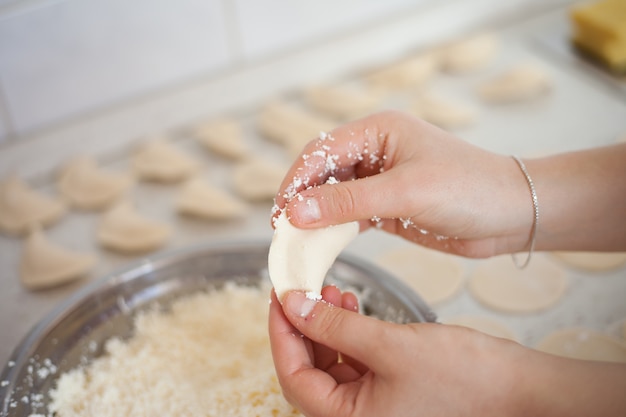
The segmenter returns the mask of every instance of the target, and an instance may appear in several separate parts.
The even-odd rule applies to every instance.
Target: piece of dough
[[[53,287],[67,283],[77,279],[88,273],[95,263],[95,258],[90,255],[71,251],[48,241],[40,229],[35,227],[24,242],[20,263],[20,277],[24,286],[32,290],[38,290]]]
[[[326,274],[341,251],[358,235],[359,225],[357,221],[344,224],[315,229],[299,229],[292,225],[283,211],[275,220],[275,229],[268,255],[268,269],[270,278],[279,299],[289,290],[303,290],[316,297],[321,297],[321,291]]]
[[[430,80],[435,74],[439,64],[438,55],[434,53],[426,53],[409,58],[382,68],[368,74],[364,77],[364,81],[373,88],[382,91],[389,91],[402,90],[411,87],[418,87],[422,86]]]
[[[62,195],[68,200],[70,204],[80,209],[93,210],[102,209],[110,205],[119,199],[129,189],[132,184],[132,180],[130,176],[119,173],[113,173],[102,170],[98,167],[96,161],[90,157],[85,156],[70,161],[62,170],[58,182],[58,188]]]
[[[171,144],[161,139],[152,139],[143,144],[137,149],[132,158],[132,165],[137,175],[143,180],[161,182],[177,182],[185,179],[197,171],[198,165],[194,160]]]
[[[485,101],[494,103],[515,102],[534,98],[548,91],[550,87],[550,81],[545,71],[532,64],[520,64],[500,74],[479,86],[478,91],[479,96]]]
[[[590,329],[578,328],[572,328],[557,331],[547,336],[537,344],[536,349],[549,353],[570,358],[588,360],[626,363],[626,344],[618,339],[609,336]]]
[[[134,253],[152,251],[164,245],[169,237],[170,233],[169,227],[158,222],[141,216],[127,201],[123,201],[115,206],[103,215],[97,230],[97,238],[100,244],[105,247],[112,250],[123,253]]]
[[[595,272],[608,271],[620,268],[626,264],[626,253],[622,252],[603,253],[601,252],[553,252],[552,254],[559,260],[572,267],[587,271]]]
[[[249,201],[253,202],[271,200],[275,197],[287,170],[285,167],[262,160],[258,159],[251,159],[240,163],[235,166],[232,178],[234,189],[240,196]]]
[[[446,98],[441,97],[433,94],[427,94],[416,101],[412,109],[416,115],[431,123],[444,128],[456,128],[470,126],[475,122],[476,116],[475,111],[465,105]]]
[[[517,341],[517,338],[512,330],[501,322],[491,318],[482,316],[473,316],[465,315],[451,318],[442,322],[445,324],[451,324],[471,328],[492,336]]]
[[[319,111],[342,120],[352,119],[363,116],[370,112],[380,104],[382,98],[381,94],[371,90],[351,88],[339,86],[320,85],[306,89],[304,93],[305,100],[310,106]]]
[[[325,132],[330,130],[335,126],[335,122],[326,118],[301,109],[281,101],[276,100],[269,103],[262,108],[257,121],[257,127],[260,133],[265,137],[282,145],[288,152],[292,156],[297,156],[308,142],[318,137],[321,131]]]
[[[403,248],[391,250],[375,258],[376,263],[402,280],[414,289],[429,304],[439,303],[450,298],[460,290],[463,283],[464,269],[458,259],[451,255],[445,254],[415,245],[411,245]]]
[[[212,120],[197,127],[194,131],[194,136],[198,142],[204,146],[209,150],[227,158],[237,160],[249,155],[250,151],[244,142],[241,127],[236,121],[230,118],[221,118]]]
[[[478,70],[487,66],[493,59],[497,51],[499,42],[497,37],[491,33],[479,33],[464,39],[453,42],[441,48],[439,52],[440,65],[443,71],[454,73],[464,73]]]
[[[20,235],[25,233],[31,228],[37,226],[45,227],[57,221],[65,212],[65,208],[64,204],[57,200],[39,193],[32,188],[16,176],[10,176],[0,181],[0,230],[9,234],[16,235]]]
[[[239,218],[245,216],[248,212],[248,206],[234,197],[225,192],[213,186],[201,178],[195,178],[188,181],[182,188],[178,197],[176,206],[179,213],[209,219],[222,219]]]
[[[548,308],[555,304],[564,294],[567,284],[564,270],[543,256],[535,256],[526,268],[520,269],[515,266],[510,256],[503,255],[482,261],[475,269],[469,281],[469,289],[475,298],[483,304],[495,310],[512,313],[524,313],[540,311]]]

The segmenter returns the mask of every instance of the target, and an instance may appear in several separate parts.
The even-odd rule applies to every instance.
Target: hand
[[[514,389],[516,381],[512,367],[523,359],[523,348],[512,342],[487,336],[465,328],[435,324],[416,324],[402,325],[385,322],[355,313],[354,302],[343,300],[337,289],[324,293],[325,302],[318,302],[306,298],[303,292],[291,292],[284,298],[282,309],[274,294],[270,308],[269,331],[276,370],[285,398],[304,414],[311,417],[334,416],[440,416],[479,415],[483,417],[508,415],[513,397],[506,397]]]
[[[277,208],[286,207],[290,221],[298,228],[313,228],[359,220],[363,229],[372,225],[429,247],[470,257],[483,257],[526,249],[533,218],[528,184],[516,163],[511,157],[494,154],[471,145],[421,120],[399,112],[383,112],[340,127],[326,136],[310,143],[288,172],[276,198]],[[330,177],[335,177],[341,183],[325,184]]]

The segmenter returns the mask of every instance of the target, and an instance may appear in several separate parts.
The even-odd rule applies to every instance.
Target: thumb
[[[387,335],[398,325],[378,320],[331,304],[325,301],[308,298],[303,291],[289,291],[283,301],[283,309],[288,320],[304,335],[313,341],[349,356],[376,372],[384,371],[390,365],[385,361],[388,356]]]
[[[400,183],[402,179],[390,171],[379,174],[350,181],[345,181],[333,184],[325,184],[302,191],[298,197],[291,200],[287,205],[287,214],[294,226],[302,228],[316,228],[358,220],[368,220],[376,216],[382,218],[394,218],[403,216],[399,202],[402,196],[398,194],[397,189],[403,189],[404,185]]]

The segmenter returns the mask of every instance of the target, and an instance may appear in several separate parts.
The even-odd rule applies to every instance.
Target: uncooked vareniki
[[[0,230],[10,234],[16,235],[23,234],[33,227],[38,225],[43,227],[51,224],[58,220],[65,212],[65,208],[64,204],[57,200],[39,193],[30,187],[24,182],[16,176],[11,176],[0,181]]]
[[[91,255],[75,252],[62,247],[49,241],[39,229],[35,227],[24,242],[20,263],[20,277],[24,286],[33,290],[44,289],[68,283],[81,277],[88,273],[95,263],[95,258]]]
[[[465,105],[443,97],[429,93],[417,100],[414,105],[414,111],[416,115],[431,123],[443,128],[456,128],[469,126],[475,122],[476,115],[474,110]]]
[[[306,291],[309,297],[320,298],[324,279],[328,271],[341,251],[358,235],[359,229],[358,221],[315,229],[299,229],[291,224],[284,210],[275,220],[275,229],[268,255],[268,269],[270,278],[279,300],[290,290],[301,290]]]
[[[132,253],[145,252],[157,249],[165,244],[170,234],[170,228],[159,222],[141,216],[132,206],[129,202],[123,201],[115,206],[103,215],[97,230],[97,238],[100,244],[105,247],[112,250],[123,253]]]
[[[274,198],[288,168],[259,159],[249,159],[237,165],[234,170],[232,179],[234,188],[239,195],[247,200],[252,202],[270,200]]]
[[[239,218],[245,216],[248,211],[248,206],[234,197],[225,192],[213,186],[201,178],[195,178],[188,181],[181,189],[177,202],[177,209],[179,213],[209,219],[220,219]]]
[[[198,169],[197,163],[189,156],[179,150],[173,145],[162,139],[153,139],[139,146],[132,158],[132,164],[135,171],[139,178],[149,181],[164,182],[177,182],[187,178]]]
[[[132,184],[132,179],[126,174],[107,172],[99,168],[95,160],[90,157],[80,157],[68,163],[63,169],[59,178],[58,185],[59,190],[70,203],[72,205],[80,209],[93,210],[103,209],[118,200],[129,188]]]
[[[550,86],[550,81],[544,70],[532,64],[521,64],[501,73],[495,77],[479,86],[478,91],[479,96],[485,101],[495,103],[500,103],[520,101],[530,99],[538,96],[549,90]]]
[[[221,118],[209,121],[197,127],[194,131],[194,136],[198,142],[211,151],[219,155],[232,159],[241,159],[251,152],[243,141],[241,127],[235,120],[228,118]]]
[[[372,90],[350,88],[343,86],[339,86],[319,85],[306,89],[304,95],[306,102],[315,109],[334,117],[345,120],[363,116],[372,111],[381,101],[381,94],[377,93]]]
[[[498,48],[498,40],[496,36],[490,33],[478,33],[467,38],[450,43],[441,48],[439,55],[440,63],[442,70],[452,73],[462,73],[474,71],[484,68],[492,61]]]

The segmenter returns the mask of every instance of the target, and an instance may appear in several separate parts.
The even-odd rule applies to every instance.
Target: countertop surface
[[[623,83],[580,61],[567,46],[567,25],[563,10],[556,10],[497,30],[501,40],[501,51],[488,69],[475,74],[460,76],[440,74],[431,83],[430,88],[469,103],[478,110],[478,120],[473,126],[453,132],[463,139],[496,152],[534,157],[556,152],[613,144],[626,134],[626,91],[620,87]],[[27,291],[19,282],[18,271],[22,239],[0,236],[0,263],[3,272],[0,281],[0,364],[6,363],[13,349],[29,330],[52,309],[88,282],[138,263],[142,258],[118,255],[98,247],[94,237],[99,213],[71,211],[58,223],[45,231],[50,239],[71,248],[96,254],[98,258],[97,266],[87,277],[64,287],[38,292]],[[522,343],[532,346],[551,331],[564,327],[583,326],[607,332],[617,322],[626,318],[626,267],[608,272],[592,274],[564,266],[568,283],[567,293],[557,305],[541,313],[519,315],[498,313],[480,304],[464,289],[450,299],[432,307],[441,319],[461,314],[475,314],[496,318],[513,329]],[[251,214],[246,219],[224,222],[209,222],[184,218],[176,214],[173,206],[179,186],[138,183],[132,191],[131,199],[142,213],[172,225],[175,233],[164,251],[203,241],[271,239],[272,231],[269,221],[271,202],[253,204]],[[474,89],[477,84],[511,65],[528,61],[536,62],[549,76],[553,85],[549,93],[530,101],[498,106],[486,106],[475,97]],[[233,164],[217,156],[208,154],[193,141],[184,128],[169,132],[174,144],[189,152],[201,162],[206,177],[229,188]],[[257,110],[246,108],[232,112],[244,128],[245,140],[258,155],[272,161],[287,164],[290,157],[280,147],[260,137],[255,128]],[[358,237],[346,250],[360,257],[371,259],[384,250],[405,245],[404,241],[372,229]],[[104,167],[114,170],[128,170],[128,156],[121,153],[105,160]],[[410,92],[395,96],[393,106],[406,109]],[[39,182],[39,189],[46,193],[55,193],[52,177]],[[463,260],[466,278],[480,260]],[[297,92],[290,100],[298,100]],[[44,154],[32,158],[45,158]]]

